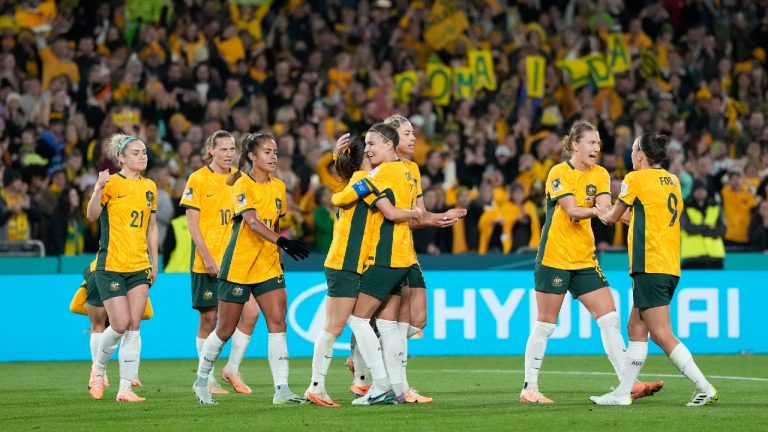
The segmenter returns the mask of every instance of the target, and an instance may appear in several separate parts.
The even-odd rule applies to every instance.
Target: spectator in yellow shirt
[[[750,212],[757,204],[758,200],[745,186],[743,174],[740,168],[734,167],[729,170],[727,182],[721,191],[724,217],[726,226],[725,243],[727,247],[736,248],[746,248],[749,240],[748,235],[748,227],[750,220]]]

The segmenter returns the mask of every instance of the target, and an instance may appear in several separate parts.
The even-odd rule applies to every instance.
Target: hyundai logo
[[[288,322],[295,333],[308,342],[314,344],[319,332],[324,328],[325,322],[325,315],[327,284],[321,283],[308,288],[291,301],[288,310]],[[350,351],[350,343],[341,343],[337,341],[334,345],[334,349],[345,350]]]

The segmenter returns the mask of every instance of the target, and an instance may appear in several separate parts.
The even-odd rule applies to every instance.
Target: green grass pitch
[[[217,397],[217,406],[198,406],[191,388],[197,362],[190,360],[142,361],[140,375],[145,387],[136,392],[148,398],[144,404],[118,404],[114,399],[118,382],[117,362],[113,361],[107,370],[112,384],[101,401],[90,400],[87,390],[89,364],[82,362],[0,364],[0,429],[4,431],[19,430],[205,430],[257,430],[287,432],[298,430],[336,431],[400,431],[531,430],[535,431],[606,430],[687,430],[708,431],[726,429],[733,431],[768,430],[768,355],[694,356],[700,367],[721,393],[720,400],[711,407],[685,408],[693,389],[664,356],[649,356],[641,379],[663,379],[666,387],[656,396],[640,400],[629,407],[597,407],[588,402],[588,396],[602,394],[618,383],[605,356],[550,356],[545,359],[540,382],[543,392],[555,401],[555,406],[535,406],[518,404],[517,397],[523,378],[521,357],[418,357],[409,359],[409,382],[425,394],[436,398],[433,404],[424,405],[351,407],[352,395],[346,390],[351,378],[340,357],[335,359],[327,380],[327,389],[341,408],[331,409],[312,406],[272,406],[271,377],[266,360],[245,360],[241,368],[244,378],[254,391],[250,396],[233,394]],[[293,392],[303,393],[310,379],[311,363],[310,359],[292,359],[290,381]],[[219,372],[224,361],[216,363]]]

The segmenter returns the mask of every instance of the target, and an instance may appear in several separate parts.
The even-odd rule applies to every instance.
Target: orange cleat
[[[351,384],[349,388],[350,392],[356,395],[361,397],[365,395],[371,387],[365,385],[359,386],[353,383],[354,384]]]
[[[646,382],[639,381],[635,382],[631,391],[631,396],[632,400],[636,400],[648,396],[652,396],[663,388],[664,382],[660,381]]]
[[[550,399],[546,397],[541,393],[537,390],[525,389],[520,392],[519,402],[527,404],[531,403],[540,404],[553,404],[554,402]]]
[[[91,375],[89,382],[89,393],[92,398],[96,400],[100,400],[103,396],[104,390],[104,378],[103,374],[98,374],[92,370]]]
[[[251,394],[252,390],[243,382],[239,373],[234,373],[230,372],[225,369],[222,369],[221,378],[226,382],[230,384],[237,393],[246,394]]]
[[[129,402],[131,403],[144,402],[146,399],[135,394],[131,389],[127,391],[119,392],[116,397],[116,401],[121,402]]]
[[[215,394],[220,395],[225,394],[229,394],[230,392],[222,387],[218,382],[214,381],[208,384],[208,389],[211,395]]]
[[[406,403],[432,403],[434,398],[427,397],[420,395],[416,389],[410,388],[405,394],[405,399]]]
[[[328,395],[327,393],[321,394],[317,394],[310,391],[305,391],[305,398],[309,400],[313,404],[323,407],[340,407],[340,405],[335,403]]]

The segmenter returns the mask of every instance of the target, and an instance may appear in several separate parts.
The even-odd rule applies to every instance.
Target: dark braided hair
[[[660,165],[666,158],[666,147],[669,142],[669,138],[667,135],[651,133],[646,133],[641,135],[638,141],[639,149],[641,151],[646,155],[651,165]]]
[[[249,161],[248,156],[249,153],[254,153],[260,144],[268,140],[276,141],[270,134],[264,133],[252,133],[246,135],[242,138],[240,143],[241,153],[237,166],[238,170],[229,176],[227,183],[228,185],[232,186],[242,174],[243,168]]]

